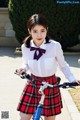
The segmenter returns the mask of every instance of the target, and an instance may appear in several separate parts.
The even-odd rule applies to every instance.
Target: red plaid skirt
[[[38,91],[41,85],[41,82],[36,82],[36,80],[33,84],[30,80],[27,80],[27,83],[24,88],[20,98],[20,101],[17,108],[18,111],[28,114],[33,114],[37,108],[38,105],[40,100],[41,96]],[[51,116],[56,115],[61,113],[62,103],[61,95],[60,93],[60,89],[58,88],[48,88],[50,87],[47,88],[44,90],[45,96],[44,104],[42,112],[42,115],[47,116]],[[32,75],[32,77],[38,80],[45,81],[53,85],[56,84],[57,84],[57,80],[55,75],[48,77],[39,77]]]

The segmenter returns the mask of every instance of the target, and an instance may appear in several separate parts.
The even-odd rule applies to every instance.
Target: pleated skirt
[[[17,107],[17,110],[24,113],[29,114],[34,114],[34,113],[37,108],[38,107],[41,96],[40,92],[39,94],[39,89],[42,84],[42,81],[48,82],[50,84],[54,85],[58,83],[56,76],[54,75],[47,77],[39,77],[32,75],[33,78],[37,80],[38,81],[31,82],[33,81],[27,80],[27,81],[26,85],[25,85],[22,93],[20,97],[20,100]],[[61,113],[61,108],[63,107],[62,102],[60,90],[57,86],[57,88],[51,88],[49,87],[44,90],[45,97],[44,104],[42,112],[43,117],[44,116],[53,116]]]

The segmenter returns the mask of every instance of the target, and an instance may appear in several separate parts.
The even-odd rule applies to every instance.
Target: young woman
[[[21,67],[18,71],[19,74],[23,74],[21,73],[26,72],[29,70],[30,70],[32,77],[38,80],[45,81],[51,84],[57,84],[56,72],[57,68],[57,63],[59,64],[60,68],[66,77],[70,82],[72,82],[76,81],[76,80],[69,68],[69,66],[66,62],[64,58],[60,43],[48,38],[47,34],[48,30],[48,28],[47,21],[45,17],[39,14],[33,14],[29,19],[27,25],[29,33],[29,37],[26,38],[23,45],[22,46],[23,64],[22,69]],[[20,111],[21,120],[30,120],[30,119],[35,111],[39,103],[40,97],[40,93],[39,95],[38,91],[41,85],[41,82],[36,82],[36,80],[33,84],[30,80],[27,80],[27,83],[24,89],[20,98],[20,101],[18,105],[17,110]],[[46,96],[43,109],[42,114],[43,115],[45,120],[55,120],[56,115],[60,114],[61,112],[62,105],[62,101],[60,92],[59,88],[46,88],[44,92]],[[80,85],[80,81],[77,81],[79,83]]]

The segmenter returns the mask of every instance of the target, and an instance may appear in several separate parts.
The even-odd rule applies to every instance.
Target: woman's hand
[[[76,81],[78,84],[79,86],[80,84],[80,80],[76,80]]]
[[[26,70],[22,68],[18,69],[15,71],[20,75],[25,72],[26,72]]]

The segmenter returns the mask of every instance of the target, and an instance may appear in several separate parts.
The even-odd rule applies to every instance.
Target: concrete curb
[[[79,55],[80,55],[80,52],[65,52],[62,54],[67,55],[76,55],[74,54]],[[14,54],[17,55],[22,55],[22,52],[21,51],[17,51],[15,50]],[[78,64],[80,64],[80,59],[78,59]]]
[[[80,59],[78,59],[78,64],[80,64]]]
[[[76,55],[74,54],[79,55],[80,53],[80,52],[63,52],[64,55]],[[15,54],[18,54],[16,55],[21,54],[23,53],[20,51],[16,51],[15,49]]]
[[[69,114],[71,118],[71,120],[80,120],[80,113],[77,108],[69,92],[68,91],[68,90],[63,91],[65,90],[61,90],[62,95],[64,99],[64,101],[67,107]]]
[[[79,55],[80,53],[80,52],[63,52],[64,55]]]

